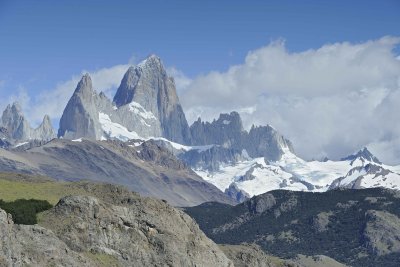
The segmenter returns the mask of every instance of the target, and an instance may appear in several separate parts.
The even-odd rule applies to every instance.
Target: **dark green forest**
[[[298,192],[279,190],[269,192],[274,198],[276,202],[272,207],[258,214],[254,209],[254,204],[264,195],[256,196],[250,200],[236,206],[232,206],[215,203],[206,203],[196,207],[186,208],[185,211],[196,220],[200,227],[211,239],[220,244],[258,243],[266,253],[285,258],[291,258],[298,254],[311,255],[326,255],[340,262],[353,266],[400,266],[400,253],[393,253],[382,256],[376,255],[368,246],[363,233],[367,222],[366,213],[370,210],[384,211],[400,217],[400,201],[399,194],[389,190],[376,188],[374,189],[352,190],[334,190],[322,193]],[[314,224],[316,216],[321,213],[329,213],[329,222],[323,231],[316,231]]]

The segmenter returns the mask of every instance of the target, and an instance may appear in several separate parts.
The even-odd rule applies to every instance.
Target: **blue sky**
[[[295,149],[306,158],[329,156],[337,158],[368,144],[383,159],[400,164],[400,128],[392,127],[393,123],[382,118],[400,119],[394,115],[400,102],[400,60],[396,59],[400,53],[400,0],[310,1],[163,1],[159,0],[137,1],[20,1],[0,0],[0,110],[12,100],[19,100],[32,123],[37,125],[45,113],[49,113],[56,128],[61,113],[83,71],[89,71],[98,88],[113,93],[128,65],[139,61],[152,53],[159,55],[167,67],[175,73],[179,96],[190,121],[200,115],[210,120],[223,111],[240,110],[246,125],[270,123],[295,142]],[[371,121],[380,121],[375,132],[371,131]],[[209,93],[216,93],[211,101]],[[362,100],[358,103],[354,96]],[[383,110],[381,106],[391,107]],[[353,127],[359,129],[355,134]],[[390,150],[394,146],[399,148]]]
[[[300,51],[319,47],[324,44],[346,41],[357,42],[380,38],[385,35],[400,36],[400,1],[377,1],[199,1],[58,1],[14,1],[0,0],[0,80],[10,80],[9,91],[18,83],[25,84],[32,92],[53,86],[55,82],[68,78],[83,69],[95,69],[128,62],[132,58],[140,59],[151,53],[156,53],[169,65],[185,71],[186,75],[193,76],[213,70],[223,70],[234,64],[240,63],[249,50],[257,48],[279,38],[285,38],[289,51]]]

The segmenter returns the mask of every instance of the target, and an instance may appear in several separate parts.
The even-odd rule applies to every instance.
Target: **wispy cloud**
[[[327,156],[334,158],[338,158],[363,146],[370,144],[381,159],[391,163],[400,163],[400,128],[399,124],[400,104],[400,62],[393,53],[393,49],[400,41],[398,37],[385,37],[378,40],[355,44],[345,42],[326,45],[318,49],[296,53],[292,53],[286,50],[285,44],[282,40],[274,42],[269,45],[248,53],[243,64],[232,66],[225,72],[212,72],[196,78],[182,90],[181,99],[189,120],[193,121],[200,115],[209,120],[217,116],[221,111],[240,110],[247,107],[256,107],[255,111],[249,116],[243,113],[244,122],[248,127],[252,124],[271,124],[292,140],[298,153],[307,158]]]
[[[124,74],[129,67],[129,65],[117,65],[108,68],[104,68],[93,71],[82,70],[81,74],[73,75],[69,80],[59,83],[52,89],[43,91],[33,99],[29,99],[23,104],[24,110],[28,111],[26,115],[33,124],[39,124],[45,114],[49,114],[55,122],[59,120],[66,105],[73,93],[81,77],[85,73],[90,73],[93,82],[93,86],[98,92],[103,91],[107,96],[111,97],[119,85]],[[16,100],[21,101],[21,94],[13,97]],[[57,122],[55,126],[59,126]]]

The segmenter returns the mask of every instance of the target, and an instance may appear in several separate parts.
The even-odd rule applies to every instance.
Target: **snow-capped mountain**
[[[400,190],[400,166],[395,167],[384,165],[365,148],[354,154],[337,161],[328,160],[320,161],[305,161],[295,154],[292,143],[271,126],[254,126],[248,131],[244,129],[239,113],[234,111],[228,114],[222,114],[211,122],[203,122],[200,118],[189,127],[178,98],[173,77],[168,76],[160,58],[152,54],[136,66],[129,67],[112,101],[102,92],[98,93],[93,87],[91,78],[88,74],[84,75],[78,84],[62,115],[58,132],[60,138],[75,140],[89,139],[96,140],[112,140],[116,139],[124,141],[135,139],[134,143],[141,144],[149,140],[166,149],[181,160],[201,177],[238,201],[276,189],[319,192],[342,187],[351,188],[376,187],[380,186]],[[31,139],[48,140],[54,136],[48,115],[44,119],[43,124],[36,129],[32,129],[22,114],[19,106],[15,104],[4,111],[0,124],[0,146],[5,147]]]
[[[380,164],[368,163],[365,165],[363,165],[352,168],[346,175],[337,179],[332,182],[329,189],[342,188],[349,188],[356,189],[376,187],[383,187],[391,189],[395,189],[400,190],[400,174],[390,169],[396,169],[396,167],[384,166]]]
[[[388,166],[383,164],[369,152],[366,147],[358,152],[339,161],[307,161],[303,160],[287,149],[278,161],[266,161],[263,157],[240,161],[234,164],[225,164],[221,165],[218,171],[212,171],[199,168],[195,170],[197,174],[227,193],[233,194],[232,190],[236,189],[251,196],[258,195],[276,189],[281,189],[299,191],[305,191],[322,192],[330,189],[343,188],[352,188],[356,189],[374,187],[383,187],[393,189],[400,189],[400,166]]]
[[[69,139],[86,138],[99,140],[106,139],[117,139],[124,140],[154,137],[164,137],[170,140],[185,144],[190,142],[190,134],[188,125],[177,95],[173,78],[167,76],[165,69],[159,57],[152,55],[136,66],[129,68],[123,78],[121,84],[116,93],[113,102],[102,93],[97,93],[93,87],[89,74],[83,76],[67,105],[60,121],[60,128],[57,136]]]

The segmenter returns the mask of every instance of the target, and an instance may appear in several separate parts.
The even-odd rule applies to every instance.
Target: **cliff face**
[[[190,133],[188,124],[186,120],[185,115],[179,101],[176,91],[175,83],[173,78],[168,76],[160,58],[154,55],[153,54],[136,66],[128,69],[114,97],[114,101],[118,108],[132,103],[136,103],[143,107],[147,112],[151,112],[159,121],[161,128],[161,136],[178,143],[185,144],[190,143]]]
[[[88,185],[85,189],[87,196],[70,196],[62,198],[54,208],[45,212],[40,218],[40,226],[14,225],[9,215],[0,209],[0,263],[9,266],[47,266],[52,264],[58,266],[233,266],[232,262],[225,256],[218,246],[204,235],[193,220],[183,212],[172,207],[162,201],[148,198],[143,198],[118,186],[108,185]],[[101,258],[103,264],[95,260]]]
[[[27,120],[24,115],[20,106],[16,101],[12,105],[8,105],[4,111],[0,119],[0,138],[7,141],[10,144],[14,144],[31,140],[48,141],[52,139],[56,136],[53,128],[51,124],[50,117],[46,114],[42,123],[36,128],[32,128]]]
[[[112,102],[102,93],[97,93],[94,89],[89,75],[84,75],[78,85],[73,95],[69,101],[62,115],[58,136],[69,139],[87,138],[99,140],[104,139],[117,139],[126,140],[134,138],[163,137],[176,142],[184,144],[190,143],[190,133],[188,125],[177,95],[174,80],[168,76],[160,59],[156,56],[152,55],[138,65],[130,67],[125,74]]]

